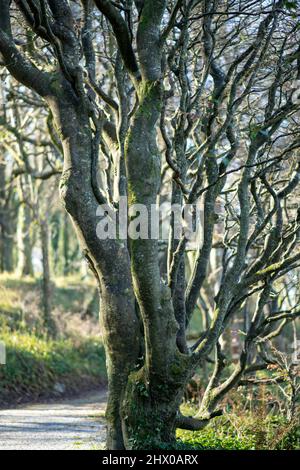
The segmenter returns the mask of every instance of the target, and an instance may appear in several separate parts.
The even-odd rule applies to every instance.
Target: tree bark
[[[15,230],[15,225],[14,220],[12,216],[12,210],[11,197],[7,197],[5,193],[6,178],[5,173],[5,164],[0,163],[0,238],[0,268],[1,272],[12,272],[14,269],[14,258],[13,254]]]
[[[56,332],[56,329],[54,321],[52,317],[52,296],[51,279],[50,270],[49,247],[49,228],[47,219],[40,221],[40,231],[42,254],[42,297],[43,319],[44,326],[47,332],[51,336],[55,336]]]
[[[18,218],[17,237],[18,257],[17,272],[20,277],[25,276],[33,276],[32,253],[32,247],[30,237],[30,222],[31,224],[30,210],[25,204],[21,204],[19,211]]]

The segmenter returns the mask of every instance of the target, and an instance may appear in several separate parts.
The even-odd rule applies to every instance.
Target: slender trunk
[[[58,251],[58,260],[59,272],[65,276],[69,273],[70,267],[70,250],[69,243],[68,220],[68,215],[66,212],[60,220],[59,230]]]
[[[14,263],[13,252],[14,244],[15,226],[13,218],[11,214],[11,210],[10,197],[7,197],[5,190],[6,185],[5,164],[0,162],[0,269],[2,273],[4,271],[9,272],[13,271],[14,267]]]
[[[1,225],[1,241],[0,268],[2,272],[12,272],[14,269],[14,258],[13,254],[14,244],[14,233],[12,233],[6,219],[6,223]]]
[[[50,335],[55,335],[55,324],[52,317],[51,301],[52,295],[51,282],[50,273],[49,250],[49,229],[47,220],[42,220],[40,226],[40,230],[42,253],[42,267],[43,271],[42,276],[42,297],[43,319],[44,324],[45,328]]]
[[[17,245],[18,257],[17,272],[20,277],[27,276],[25,275],[33,276],[32,251],[32,246],[30,238],[30,222],[31,224],[30,209],[24,204],[22,204],[19,209],[18,219],[17,238]]]

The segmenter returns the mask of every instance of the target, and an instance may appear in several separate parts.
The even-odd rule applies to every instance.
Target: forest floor
[[[94,391],[75,399],[62,400],[57,402],[20,406],[13,409],[0,410],[0,450],[92,450],[104,448],[105,440],[105,428],[104,415],[106,403],[106,391]]]

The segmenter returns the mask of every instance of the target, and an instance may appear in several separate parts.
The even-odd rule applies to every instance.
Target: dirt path
[[[104,414],[106,402],[106,394],[102,391],[94,391],[80,398],[61,401],[56,403],[28,405],[14,409],[0,410],[0,450],[70,450],[99,449],[104,448],[105,434]]]

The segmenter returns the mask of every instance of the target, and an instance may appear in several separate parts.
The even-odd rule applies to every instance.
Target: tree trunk
[[[42,277],[42,298],[43,318],[44,326],[47,331],[51,336],[55,336],[56,331],[55,324],[52,317],[51,301],[52,295],[51,282],[50,273],[49,250],[49,229],[47,220],[43,220],[40,224],[40,230],[42,253],[42,266],[43,270]]]
[[[175,444],[176,436],[177,420],[180,406],[187,382],[191,375],[187,361],[178,352],[178,355],[170,366],[167,374],[153,373],[149,375],[146,366],[130,375],[122,408],[124,423],[123,430],[126,449],[156,449],[170,447]]]
[[[1,268],[0,268],[2,272],[12,272],[14,269],[14,258],[13,254],[14,242],[14,234],[9,226],[8,220],[6,218],[6,223],[1,226],[1,253]]]
[[[121,287],[120,292],[116,292],[116,286],[110,282],[105,285],[101,282],[100,289],[101,302],[100,307],[100,317],[106,354],[108,381],[108,399],[106,412],[107,426],[107,448],[113,450],[120,450],[125,448],[122,427],[122,404],[129,374],[136,364],[139,351],[138,322],[135,316],[134,305],[134,300],[132,294],[132,290],[127,287],[130,283],[130,277],[125,278],[120,277]],[[133,317],[131,324],[127,322],[131,315]]]
[[[17,272],[20,277],[27,276],[25,275],[33,276],[32,253],[32,246],[30,238],[30,222],[31,224],[30,210],[25,204],[21,204],[19,209],[18,220],[17,237],[18,257]]]
[[[11,200],[10,196],[7,197],[5,190],[6,185],[5,164],[0,161],[0,238],[0,268],[1,272],[5,271],[8,272],[12,272],[14,268],[14,262],[13,251],[14,245],[15,225],[13,216],[11,214]]]
[[[68,220],[68,215],[66,212],[61,219],[60,217],[59,223],[59,227],[58,250],[58,257],[59,273],[65,276],[69,273],[70,267],[70,252],[69,243]]]

